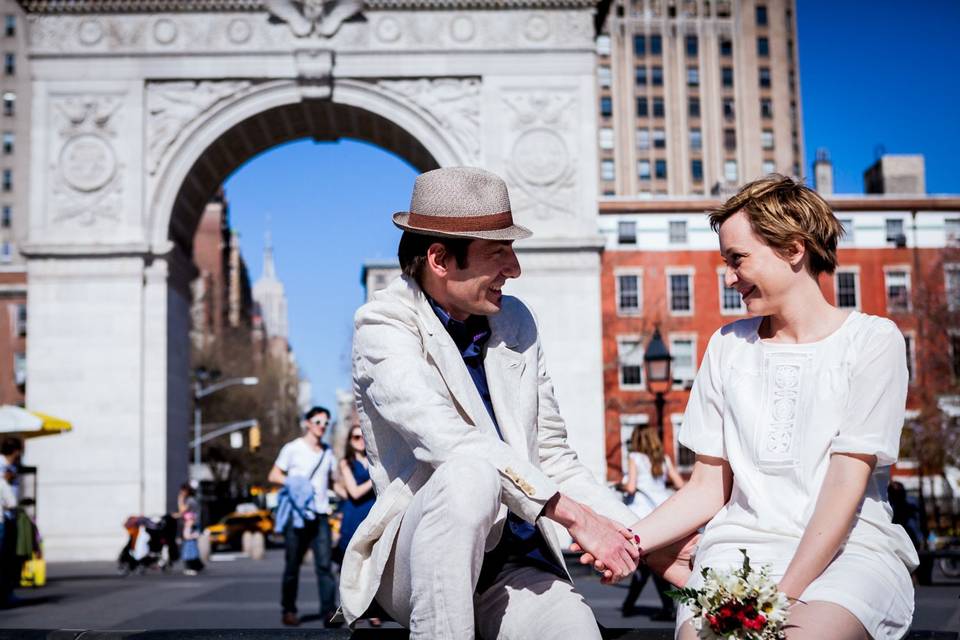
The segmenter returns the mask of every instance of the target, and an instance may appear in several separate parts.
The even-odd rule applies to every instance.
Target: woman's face
[[[358,452],[365,452],[365,442],[362,433],[360,429],[357,428],[352,430],[349,437],[351,446]]]
[[[748,314],[752,316],[764,316],[779,313],[792,288],[797,282],[799,277],[806,277],[803,261],[802,246],[799,254],[789,257],[783,256],[754,233],[745,212],[740,211],[724,221],[719,230],[720,250],[726,266],[724,280],[726,285],[738,290],[746,306]]]

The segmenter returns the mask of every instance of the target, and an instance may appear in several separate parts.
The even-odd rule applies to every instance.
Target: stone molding
[[[100,14],[165,12],[169,13],[240,12],[256,12],[266,10],[269,0],[17,0],[25,12],[33,14]],[[527,9],[593,9],[598,0],[365,0],[366,8],[372,10],[405,10],[438,9],[464,10],[469,9],[494,10]]]

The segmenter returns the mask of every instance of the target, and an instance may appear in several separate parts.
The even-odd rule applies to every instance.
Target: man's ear
[[[430,245],[427,251],[426,257],[427,267],[436,275],[440,277],[445,277],[448,271],[447,264],[451,256],[447,251],[445,246],[441,243],[437,242]]]

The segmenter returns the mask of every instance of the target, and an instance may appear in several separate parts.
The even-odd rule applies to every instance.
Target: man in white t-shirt
[[[336,585],[331,566],[331,534],[328,518],[330,507],[327,496],[336,462],[333,452],[322,441],[331,413],[323,407],[313,407],[306,414],[301,424],[305,435],[288,443],[282,448],[268,477],[269,482],[285,485],[277,515],[278,529],[282,527],[286,548],[282,590],[283,624],[293,626],[300,624],[296,603],[300,568],[307,548],[312,548],[320,600],[320,613],[326,626],[330,626],[330,619],[336,608],[335,595]]]

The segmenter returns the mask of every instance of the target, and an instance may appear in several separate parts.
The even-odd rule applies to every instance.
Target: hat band
[[[512,226],[513,222],[511,210],[499,213],[477,216],[448,216],[426,215],[414,213],[409,213],[408,224],[412,227],[423,230],[446,232],[470,232],[503,230]]]

